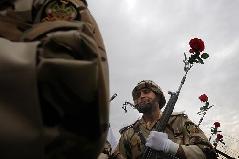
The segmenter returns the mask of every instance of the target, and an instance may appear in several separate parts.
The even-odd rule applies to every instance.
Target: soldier
[[[116,145],[117,145],[117,142],[114,135],[113,136],[113,132],[110,126],[109,127],[106,143],[105,141],[105,143],[103,151],[102,151],[98,157],[98,159],[106,159],[111,158],[113,150],[114,150]]]
[[[112,150],[111,144],[110,144],[108,140],[105,141],[107,142],[105,142],[103,151],[101,152],[97,159],[107,159],[111,156]]]
[[[155,150],[160,151],[174,155],[179,158],[184,159],[202,159],[206,158],[211,159],[215,158],[215,154],[211,145],[201,129],[199,129],[185,114],[181,113],[174,113],[172,114],[164,132],[160,132],[156,131],[154,127],[156,123],[160,118],[162,114],[161,110],[164,106],[166,102],[164,95],[160,87],[152,81],[148,80],[145,80],[138,83],[136,87],[133,89],[132,94],[136,109],[143,114],[142,118],[138,120],[133,124],[120,130],[121,136],[117,147],[113,154],[114,158],[129,159],[137,159],[141,158],[144,150],[145,145]]]
[[[17,158],[32,159],[50,159],[54,158],[61,159],[65,158],[69,159],[80,158],[95,159],[103,149],[107,134],[108,129],[109,107],[109,95],[108,65],[105,48],[96,21],[88,9],[86,0],[8,0],[0,2],[0,80],[1,78],[0,87],[0,142],[0,159],[13,159]]]

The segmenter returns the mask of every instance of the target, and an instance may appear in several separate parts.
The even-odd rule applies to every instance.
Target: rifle
[[[185,82],[188,71],[190,70],[193,65],[186,62],[186,56],[185,54],[185,59],[184,61],[185,65],[184,69],[185,73],[182,79],[178,89],[176,92],[169,92],[171,91],[167,92],[171,95],[169,101],[168,101],[164,110],[162,116],[158,122],[156,124],[156,128],[155,126],[156,131],[162,132],[164,131],[172,113],[174,109],[174,107],[176,103],[182,87]],[[178,158],[170,154],[167,154],[162,151],[158,151],[154,150],[149,147],[145,147],[144,152],[142,158],[143,159],[157,159],[157,156],[173,159],[178,159]]]

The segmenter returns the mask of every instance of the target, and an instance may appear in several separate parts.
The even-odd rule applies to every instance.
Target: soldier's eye
[[[133,98],[134,100],[139,98],[141,95],[141,91],[143,94],[147,94],[151,92],[151,89],[145,88],[137,91],[133,94]]]
[[[136,91],[134,95],[133,99],[138,99],[140,97],[141,93],[141,91]]]

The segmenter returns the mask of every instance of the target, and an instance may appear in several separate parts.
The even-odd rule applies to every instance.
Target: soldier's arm
[[[123,134],[120,138],[119,142],[117,146],[112,154],[112,159],[126,159],[127,157],[126,158],[127,154],[126,156],[127,150],[127,146],[125,145],[127,142],[124,137],[124,136]]]
[[[184,122],[184,132],[183,130],[184,135],[185,145],[180,145],[177,153],[176,156],[183,158],[192,159],[196,159],[194,158],[201,159],[211,159],[216,158],[216,155],[210,143],[202,130],[196,126],[193,122],[188,119]]]
[[[123,128],[119,131],[121,135],[121,137],[120,138],[117,146],[112,154],[112,158],[115,159],[128,159],[132,158],[131,149],[131,147],[129,137],[130,139],[129,134],[132,134],[132,131],[130,129],[131,126],[128,126]]]
[[[110,159],[125,159],[121,153],[120,153],[119,149],[119,145],[118,144],[115,150],[110,157]]]

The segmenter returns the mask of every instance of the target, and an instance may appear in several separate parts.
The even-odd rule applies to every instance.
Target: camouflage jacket
[[[174,142],[179,144],[183,152],[180,158],[194,159],[215,158],[215,154],[211,145],[201,129],[198,128],[192,121],[188,119],[187,115],[180,113],[173,113],[171,116],[166,128],[164,132],[168,134],[168,138]],[[146,124],[142,117],[140,120],[138,120],[133,124],[120,130],[121,136],[119,143],[114,153],[114,156],[119,156],[115,158],[137,159],[141,158],[144,148],[145,141],[149,134],[151,130],[154,130],[154,126],[157,121],[151,123],[147,123]]]
[[[107,136],[109,113],[109,85],[108,62],[104,45],[99,28],[93,16],[87,6],[86,0],[17,0],[14,4],[12,0],[0,7],[0,78],[0,115],[4,120],[0,120],[0,159],[13,159],[17,158],[32,159],[51,159],[55,158],[59,159],[80,158],[95,159],[102,150]],[[2,6],[5,10],[1,10]],[[90,116],[91,120],[87,120]]]

